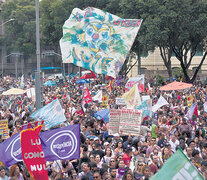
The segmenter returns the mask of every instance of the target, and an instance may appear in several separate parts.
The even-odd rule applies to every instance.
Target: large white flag
[[[204,104],[204,111],[207,112],[207,100]]]
[[[152,108],[152,112],[156,112],[159,108],[165,105],[170,104],[165,100],[166,99],[162,96],[161,95],[157,102]]]
[[[102,90],[99,90],[95,96],[93,97],[92,98],[93,101],[98,101],[100,104],[102,101]]]
[[[136,109],[136,106],[141,105],[141,99],[138,87],[138,84],[134,84],[134,85],[128,92],[124,93],[122,97],[124,98],[127,106],[127,109]]]

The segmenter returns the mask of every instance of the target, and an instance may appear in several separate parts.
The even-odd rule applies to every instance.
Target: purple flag
[[[52,130],[47,131],[40,133],[40,138],[42,146],[43,151],[45,155],[45,159],[48,161],[52,161],[60,159],[79,159],[80,155],[80,125],[71,125],[73,126],[69,126]],[[18,133],[6,140],[2,143],[0,143],[0,159],[3,164],[8,167],[19,162],[23,161],[22,158],[20,139],[20,133]]]
[[[40,134],[40,137],[42,145],[43,150],[45,155],[45,159],[48,161],[52,161],[60,159],[79,159],[80,157],[80,125],[78,124],[79,125],[74,125],[56,129],[48,131],[45,132]]]
[[[8,167],[12,165],[22,161],[21,147],[20,140],[20,133],[18,133],[14,135],[13,136],[6,140],[2,143],[0,143],[0,159],[3,164]]]

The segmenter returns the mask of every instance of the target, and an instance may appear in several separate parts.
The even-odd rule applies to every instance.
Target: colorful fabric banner
[[[152,117],[152,101],[153,100],[150,99],[142,101],[142,104],[136,107],[136,109],[141,110],[143,110],[142,114],[142,118],[147,117],[147,116]]]
[[[131,90],[127,92],[122,96],[124,98],[128,109],[135,109],[136,107],[137,106],[141,104],[141,100],[138,88],[138,85],[136,84],[132,87],[134,88],[129,89]]]
[[[31,176],[36,180],[40,179],[43,180],[48,180],[48,175],[47,171],[46,162],[43,150],[41,144],[40,137],[39,139],[39,134],[43,126],[44,125],[40,125],[32,129],[31,126],[31,124],[29,124],[28,127],[28,129],[24,130],[22,130],[20,134],[21,144],[22,157],[25,164],[29,171]]]
[[[189,109],[186,115],[184,116],[189,120],[193,118],[191,117],[195,114],[198,118],[198,116],[197,103],[196,102],[192,104]]]
[[[191,106],[193,103],[193,96],[191,95],[192,96],[187,96],[187,106]]]
[[[44,131],[46,132],[40,134],[40,137],[43,150],[45,154],[45,159],[48,161],[52,161],[60,159],[79,159],[80,157],[80,126],[79,124],[77,125],[73,125],[48,131]]]
[[[164,180],[168,179],[177,180],[204,180],[204,179],[196,168],[192,165],[191,161],[187,158],[180,148],[163,164],[163,165],[160,171],[157,172],[154,176],[149,179],[152,180]]]
[[[46,161],[53,161],[59,159],[64,159],[65,156],[67,160],[68,159],[79,159],[80,151],[80,126],[78,125],[72,125],[64,128],[60,128],[48,131],[42,132],[41,132],[39,137],[40,137],[42,147],[45,157]],[[21,146],[20,139],[20,133],[14,135],[0,144],[0,158],[3,164],[8,167],[19,162],[23,161],[22,156]],[[76,151],[74,153],[74,147]],[[56,134],[56,136],[52,135]]]
[[[170,104],[165,100],[166,99],[162,96],[161,95],[157,102],[152,108],[152,112],[155,112],[160,108],[165,105]]]
[[[44,124],[47,129],[49,129],[62,123],[67,120],[64,114],[64,110],[62,108],[60,103],[58,99],[56,99],[42,108],[34,112],[30,117],[31,117],[37,121],[41,121],[44,120]]]
[[[144,75],[139,75],[135,76],[131,78],[130,77],[125,86],[125,91],[129,91],[135,84],[139,84],[138,85],[139,92],[144,92]]]
[[[123,19],[119,17],[104,11],[94,8],[90,7],[83,10],[77,8],[73,9],[73,10],[69,18],[65,23],[63,27],[63,36],[60,41],[60,46],[62,55],[63,63],[72,63],[76,65],[84,68],[89,69],[99,74],[103,74],[108,75],[115,78],[119,72],[132,45],[140,27],[142,20],[134,19]]]

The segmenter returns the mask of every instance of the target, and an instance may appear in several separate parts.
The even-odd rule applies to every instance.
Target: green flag
[[[166,179],[173,180],[204,180],[204,179],[199,172],[192,164],[189,159],[188,159],[180,148],[164,163],[164,164],[160,171],[153,176],[150,180],[168,180]]]

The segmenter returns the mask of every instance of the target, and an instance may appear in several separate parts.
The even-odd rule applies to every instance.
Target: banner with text
[[[110,116],[109,125],[109,134],[112,135],[116,133],[118,133],[121,135],[127,135],[130,133],[131,135],[135,135],[135,136],[140,134],[140,130],[141,122],[142,111],[138,110],[126,109],[119,110],[121,109],[110,109],[110,113],[109,118]]]
[[[78,125],[73,125],[65,127],[43,132],[41,132],[39,137],[40,137],[42,147],[45,157],[46,161],[52,161],[60,159],[79,159],[80,153],[80,126]],[[19,162],[23,161],[22,157],[22,153],[20,139],[20,133],[18,133],[1,143],[0,144],[0,159],[4,164],[4,165],[8,167]]]
[[[40,125],[32,129],[30,126],[32,125],[30,123],[28,126],[28,129],[24,130],[22,130],[20,134],[21,144],[22,157],[24,162],[28,169],[32,177],[36,180],[48,180],[48,175],[47,171],[46,162],[43,150],[41,144],[40,137],[39,139],[39,134],[41,130],[43,125]]]
[[[135,76],[131,78],[130,77],[125,86],[125,91],[129,91],[135,84],[139,84],[138,85],[139,92],[144,92],[144,75],[139,75]]]

